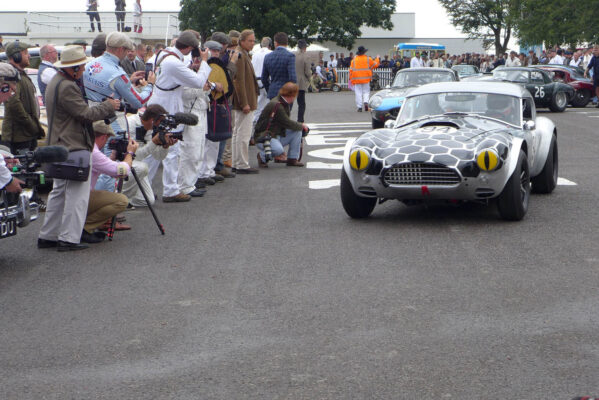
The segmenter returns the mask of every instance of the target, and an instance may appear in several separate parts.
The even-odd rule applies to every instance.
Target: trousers
[[[298,114],[297,121],[300,122],[304,122],[304,117],[306,106],[305,97],[305,93],[307,93],[303,90],[299,90],[298,97],[297,95],[298,110]]]
[[[179,167],[177,181],[179,192],[186,194],[193,192],[195,189],[195,183],[198,178],[204,153],[205,136],[207,129],[206,111],[204,109],[203,116],[199,115],[199,123],[195,126],[186,126],[184,133],[184,141],[179,142],[180,146]],[[170,196],[178,194],[176,193]]]
[[[274,157],[280,155],[284,153],[284,147],[288,145],[289,146],[288,153],[288,159],[298,159],[300,152],[302,137],[302,131],[296,131],[286,130],[286,136],[282,137],[278,136],[275,138],[271,139],[271,149]],[[264,147],[262,143],[258,143],[257,146],[260,152],[260,157],[263,162],[265,162]]]
[[[172,197],[177,195],[180,193],[178,183],[179,158],[181,141],[174,144],[175,145],[169,147],[168,154],[162,162],[163,166],[163,197]]]
[[[233,154],[232,165],[234,168],[241,169],[246,169],[250,168],[249,161],[249,142],[251,137],[252,131],[253,114],[251,112],[247,114],[240,110],[233,110],[234,121],[234,126],[231,145]]]
[[[255,125],[259,119],[260,115],[266,104],[268,104],[269,100],[267,96],[267,93],[264,88],[260,88],[259,91],[259,95],[257,101],[257,108],[254,112],[253,124]]]
[[[354,84],[355,98],[357,108],[363,108],[364,103],[368,103],[369,99],[370,89],[370,83],[366,83],[362,84]]]
[[[200,163],[200,168],[198,178],[204,178],[211,177],[215,175],[215,169],[217,162],[221,142],[214,142],[207,139],[206,138],[204,146],[204,152],[203,157]]]
[[[47,207],[43,224],[39,234],[40,239],[55,241],[59,240],[71,243],[79,243],[86,218],[90,193],[90,179],[84,182],[60,179],[54,179],[52,190],[48,196]]]
[[[91,233],[97,228],[103,225],[108,220],[115,216],[126,209],[128,201],[127,197],[124,194],[105,191],[100,191],[92,190],[90,193],[86,219],[85,221],[84,230],[89,233]]]

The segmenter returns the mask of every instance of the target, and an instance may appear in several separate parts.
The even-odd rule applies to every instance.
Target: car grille
[[[395,165],[387,170],[384,175],[384,180],[387,185],[455,185],[460,183],[461,179],[459,175],[455,170],[439,164],[419,163],[408,163]]]

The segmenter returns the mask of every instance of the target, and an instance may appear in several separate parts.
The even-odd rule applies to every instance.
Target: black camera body
[[[129,143],[128,139],[121,137],[117,137],[108,142],[108,148],[116,152],[116,157],[118,161],[123,161],[125,157]]]

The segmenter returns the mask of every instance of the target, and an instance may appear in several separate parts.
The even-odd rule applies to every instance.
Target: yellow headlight
[[[485,149],[480,152],[477,156],[477,164],[481,170],[486,171],[492,171],[498,168],[499,164],[499,157],[497,153],[494,149]]]
[[[362,149],[354,149],[350,154],[350,165],[353,169],[358,171],[362,171],[366,169],[369,163],[370,157],[369,159],[369,154],[366,150]]]

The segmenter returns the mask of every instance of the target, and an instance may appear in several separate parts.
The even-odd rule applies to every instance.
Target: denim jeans
[[[273,156],[277,156],[283,153],[285,146],[289,145],[289,149],[287,155],[287,159],[298,159],[300,154],[300,150],[302,138],[302,131],[296,131],[286,130],[286,136],[284,137],[277,136],[277,138],[271,139],[271,147]],[[259,143],[256,145],[260,152],[260,157],[262,161],[265,161],[264,152],[264,147],[262,143]]]
[[[217,161],[216,165],[214,169],[216,171],[220,171],[225,167],[222,160],[224,151],[226,146],[226,140],[224,140],[219,142],[219,149]]]

